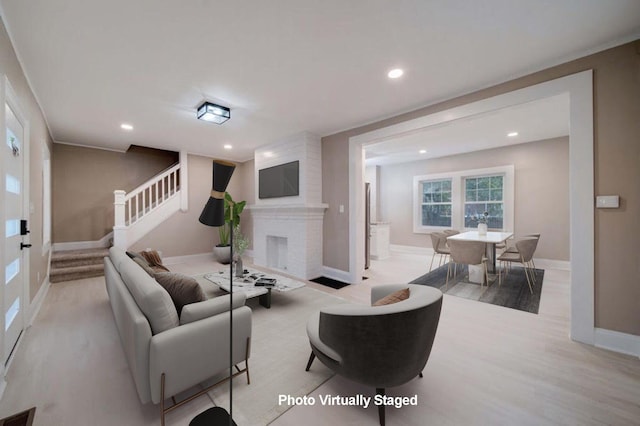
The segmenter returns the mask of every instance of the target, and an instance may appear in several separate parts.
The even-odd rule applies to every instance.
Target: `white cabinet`
[[[372,223],[370,227],[370,255],[373,260],[381,260],[389,258],[390,254],[389,244],[390,246],[390,227],[389,223],[377,222],[379,223]]]

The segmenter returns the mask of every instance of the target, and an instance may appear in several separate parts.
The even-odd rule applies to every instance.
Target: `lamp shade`
[[[209,198],[199,218],[200,222],[205,225],[217,227],[224,225],[225,221],[224,208],[224,197],[227,186],[236,166],[232,163],[220,160],[213,160],[213,173],[212,190]]]

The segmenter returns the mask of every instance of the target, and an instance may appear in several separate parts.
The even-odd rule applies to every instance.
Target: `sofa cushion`
[[[380,306],[393,304],[408,299],[410,294],[409,289],[405,288],[392,293],[382,298],[375,302],[372,306]]]
[[[205,296],[197,281],[192,277],[180,273],[164,272],[157,272],[155,276],[156,281],[169,293],[179,316],[181,314],[183,306],[193,303],[200,302],[206,300]]]
[[[179,321],[176,309],[168,293],[155,279],[150,276],[137,264],[133,260],[125,258],[120,262],[119,271],[123,281],[140,309],[148,320],[154,335],[161,332],[175,327],[179,325]]]

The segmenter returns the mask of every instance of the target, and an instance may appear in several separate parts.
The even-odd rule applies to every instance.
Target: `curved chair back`
[[[539,239],[535,237],[528,237],[520,239],[516,243],[516,248],[520,254],[523,262],[528,262],[532,259],[536,249],[537,245]]]
[[[456,230],[452,229],[448,229],[441,232],[444,234],[446,235],[444,236],[449,236],[459,234],[460,232]]]
[[[439,248],[441,237],[440,239],[439,233],[435,232],[434,232],[430,234],[432,245],[434,252],[438,253],[438,246]]]
[[[409,284],[388,286],[388,288],[410,288],[410,297],[403,301],[389,305],[373,307],[367,306],[341,305],[325,308],[320,311],[319,326],[319,337],[322,342],[333,349],[340,357],[339,361],[331,360],[318,351],[317,355],[326,365],[337,373],[357,382],[378,388],[398,386],[416,377],[426,365],[434,340],[439,320],[442,302],[442,291],[426,286]]]
[[[454,262],[458,264],[476,265],[482,263],[483,257],[486,249],[486,245],[484,242],[476,241],[469,241],[447,240],[451,251],[451,256]]]

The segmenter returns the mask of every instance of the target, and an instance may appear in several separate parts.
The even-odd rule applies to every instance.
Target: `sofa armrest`
[[[161,395],[161,375],[165,373],[165,397],[175,395],[221,373],[228,372],[229,364],[229,334],[230,312],[220,314],[176,327],[153,336],[150,343],[150,372],[149,377],[152,403],[160,403]],[[249,340],[251,336],[251,309],[245,306],[233,310],[233,364],[237,364],[247,359],[249,355],[248,350]]]
[[[200,302],[192,303],[184,306],[180,316],[180,325],[186,324],[229,311],[229,302],[230,294]],[[244,305],[246,300],[246,294],[243,292],[237,292],[233,294],[233,309],[236,309]]]

